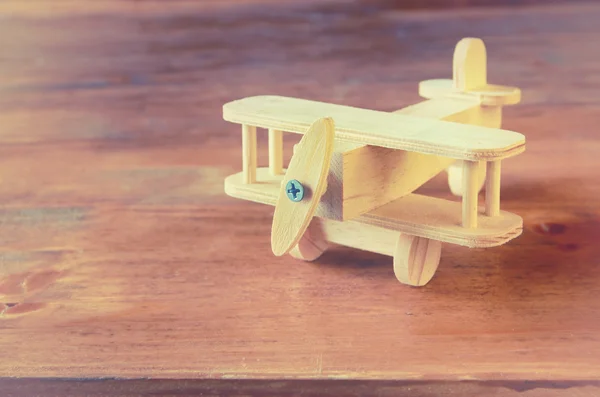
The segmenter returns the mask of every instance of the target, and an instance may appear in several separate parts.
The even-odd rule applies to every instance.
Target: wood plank
[[[501,396],[598,395],[600,371],[600,163],[598,83],[600,78],[600,6],[594,3],[564,6],[397,12],[375,2],[303,3],[207,2],[126,2],[119,1],[71,2],[78,12],[65,11],[55,0],[38,9],[20,0],[1,2],[1,7],[19,4],[19,13],[3,7],[0,28],[0,200],[0,334],[0,389],[3,395],[217,395],[297,395],[399,395],[408,394],[469,396]],[[420,102],[417,85],[422,79],[450,76],[454,44],[464,36],[466,23],[470,34],[483,38],[488,48],[489,80],[523,88],[523,102],[504,110],[505,128],[527,135],[527,153],[502,162],[502,209],[522,215],[525,229],[519,238],[494,249],[470,249],[446,245],[435,278],[422,289],[399,285],[387,256],[334,246],[312,264],[270,254],[269,239],[273,207],[232,199],[223,192],[223,178],[242,169],[240,127],[222,121],[222,105],[237,98],[270,93],[391,111]],[[436,178],[416,192],[450,199],[445,178]],[[258,133],[258,164],[268,166],[267,133]],[[284,134],[284,165],[289,159],[297,134]]]
[[[515,105],[521,101],[521,90],[516,87],[488,84],[482,87],[468,91],[461,91],[455,88],[453,80],[449,79],[433,79],[420,82],[419,87],[419,93],[422,97],[432,99],[447,97],[459,100],[475,101],[481,105],[490,106],[496,106]]]
[[[457,395],[464,397],[496,396],[501,397],[554,397],[561,396],[596,397],[600,391],[600,382],[596,381],[517,381],[505,380],[492,382],[472,381],[391,381],[375,382],[367,380],[342,381],[338,380],[251,380],[244,379],[222,380],[179,380],[175,379],[163,380],[126,380],[104,379],[95,381],[74,379],[69,380],[53,379],[0,379],[0,389],[12,397],[42,396],[47,397],[75,397],[79,396],[128,397],[194,397],[201,395],[232,397],[243,395],[258,397],[278,395],[299,395],[330,397],[358,394],[365,397],[387,395],[409,395],[413,397],[431,397],[433,392],[440,396]]]
[[[336,139],[346,140],[350,142],[436,155],[467,160],[483,160],[502,159],[522,153],[525,149],[525,136],[516,132],[455,123],[359,108],[303,99],[278,96],[253,96],[229,102],[223,106],[223,117],[226,121],[282,130],[287,132],[304,133],[310,124],[321,117],[332,117],[336,125]]]
[[[461,225],[462,213],[461,203],[442,199],[414,194],[410,194],[384,205],[347,222],[352,222],[377,226],[409,234],[473,248],[494,247],[505,243],[519,236],[522,231],[522,217],[502,210],[497,217],[482,216],[485,207],[479,207],[478,228],[466,228]],[[233,174],[225,179],[225,191],[229,196],[264,204],[275,205],[283,176],[273,176],[268,172],[268,168],[258,168],[257,173],[257,184],[243,184],[242,173]],[[324,217],[328,216],[327,202],[321,201],[316,211],[316,216]]]
[[[477,101],[469,100],[452,99],[441,97],[440,98],[430,99],[416,103],[395,111],[394,112],[410,116],[423,117],[448,121],[466,124],[472,124],[481,125],[480,107]]]

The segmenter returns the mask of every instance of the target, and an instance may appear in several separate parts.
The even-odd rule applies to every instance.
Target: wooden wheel
[[[401,283],[413,286],[422,286],[428,283],[432,278],[438,267],[441,255],[441,242],[439,241],[400,233],[394,253],[394,272],[397,278]]]
[[[286,254],[299,242],[307,229],[315,213],[319,202],[326,189],[327,180],[333,149],[335,129],[333,120],[329,118],[321,118],[314,122],[300,141],[291,159],[281,186],[275,208],[271,233],[271,247],[274,255],[279,256]]]
[[[292,249],[289,253],[294,258],[306,261],[313,261],[320,257],[328,248],[328,242],[324,237],[322,228],[318,218],[314,218],[305,232],[297,244]]]

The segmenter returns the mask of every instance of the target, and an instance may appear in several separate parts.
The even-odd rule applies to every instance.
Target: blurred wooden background
[[[458,8],[469,7],[492,6],[496,6],[513,7],[535,5],[547,5],[565,3],[573,3],[573,1],[567,0],[363,0],[367,2],[386,5],[393,8],[407,9],[440,8]]]

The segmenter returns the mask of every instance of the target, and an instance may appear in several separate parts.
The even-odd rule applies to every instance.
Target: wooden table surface
[[[8,1],[0,4],[0,341],[0,376],[27,378],[331,379],[417,381],[451,381],[520,382],[532,379],[551,389],[579,388],[599,393],[600,368],[600,4],[440,11],[400,11],[376,2],[168,2],[98,2],[88,7],[76,2]],[[502,207],[524,217],[524,235],[502,247],[474,250],[445,244],[439,270],[431,283],[421,289],[403,286],[395,279],[390,258],[346,248],[334,248],[313,264],[271,255],[270,247],[271,207],[230,198],[223,193],[223,178],[241,170],[240,127],[222,121],[222,104],[248,95],[277,94],[390,111],[418,102],[417,82],[431,78],[450,78],[453,45],[464,36],[481,37],[487,44],[490,82],[522,87],[523,103],[504,109],[504,127],[527,135],[527,152],[503,164]],[[443,174],[420,191],[451,199]],[[259,133],[259,164],[267,164],[266,134]],[[299,136],[285,134],[286,160]]]

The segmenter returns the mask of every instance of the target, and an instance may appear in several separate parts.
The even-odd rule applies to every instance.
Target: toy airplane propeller
[[[460,41],[455,48],[452,80],[428,80],[420,83],[419,92],[427,100],[392,113],[279,96],[249,97],[224,104],[223,119],[242,125],[243,171],[225,178],[225,191],[229,196],[275,206],[271,235],[271,248],[276,257],[287,254],[302,260],[315,260],[333,243],[392,256],[395,275],[404,284],[421,287],[431,280],[439,264],[442,242],[471,247],[491,247],[501,245],[520,235],[522,231],[522,218],[515,214],[500,210],[500,161],[525,151],[525,138],[522,134],[500,129],[502,106],[519,103],[520,89],[488,84],[486,74],[486,51],[482,40],[469,38]],[[462,203],[412,193],[444,169],[448,172],[449,185],[453,193],[462,197]],[[269,168],[256,168],[256,127],[269,129]],[[282,166],[282,131],[303,134],[286,170]],[[477,195],[485,182],[485,207],[479,208]]]

